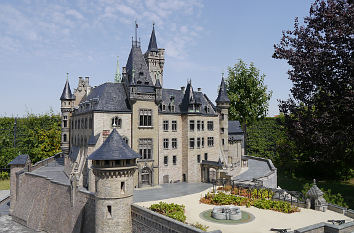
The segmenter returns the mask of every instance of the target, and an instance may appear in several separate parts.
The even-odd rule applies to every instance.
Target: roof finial
[[[117,67],[114,81],[116,82],[114,83],[121,83],[121,76],[119,68],[119,56],[117,56]]]
[[[138,27],[137,20],[135,20],[135,36],[136,46],[137,44],[137,31]]]
[[[224,72],[222,72],[222,79],[224,79]]]
[[[68,81],[68,77],[69,73],[67,71],[66,76],[67,74],[67,79]]]
[[[154,30],[155,23],[153,20],[153,28]]]
[[[313,182],[315,186],[316,184],[316,179],[313,179]]]

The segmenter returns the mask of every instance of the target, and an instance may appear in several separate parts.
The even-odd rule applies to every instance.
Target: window
[[[81,128],[84,129],[84,119],[82,117],[81,122]]]
[[[65,133],[63,136],[63,142],[67,142],[67,135]]]
[[[173,157],[173,165],[176,165],[177,163],[177,156],[175,154]]]
[[[222,139],[222,145],[226,144],[224,143],[224,139]]]
[[[175,112],[175,106],[171,104],[169,107],[171,112]]]
[[[164,120],[163,123],[163,129],[164,131],[168,131],[169,125],[169,124],[168,120]]]
[[[172,121],[172,131],[177,131],[177,121],[173,120],[175,121]]]
[[[213,121],[208,121],[207,124],[207,128],[209,131],[213,131]]]
[[[140,118],[139,126],[152,126],[152,110],[150,109],[141,109],[139,113],[139,120]]]
[[[153,147],[152,140],[151,138],[142,138],[140,139],[139,140],[139,152],[141,156],[141,159],[151,159],[152,157],[152,151]]]
[[[221,134],[224,134],[225,129],[223,128],[221,128]]]
[[[176,149],[177,147],[177,138],[172,138],[172,149]]]
[[[204,137],[200,138],[202,139],[201,141],[201,145],[203,149],[204,147]]]
[[[204,131],[204,121],[201,121],[201,130]]]
[[[204,156],[204,160],[208,160],[208,153],[205,153]]]
[[[189,125],[190,131],[194,131],[195,125],[194,120],[190,120],[189,123]]]
[[[122,138],[125,143],[129,145],[128,142],[129,142],[127,137],[125,136],[122,137]]]
[[[214,137],[208,137],[208,141],[207,142],[209,147],[213,147],[214,145]]]
[[[197,120],[197,130],[200,131],[201,127],[200,122],[201,124],[200,120]]]
[[[201,144],[201,138],[199,136],[197,139],[197,148],[200,148]]]
[[[113,206],[109,205],[107,207],[107,218],[112,218],[112,207]]]
[[[190,138],[189,142],[190,148],[190,149],[194,149],[195,139],[194,138]]]
[[[125,182],[121,182],[121,194],[124,194],[125,192]]]
[[[163,141],[163,147],[164,149],[168,149],[169,147],[169,139],[168,138],[164,138]]]
[[[63,127],[66,128],[67,126],[67,121],[68,123],[67,116],[64,116],[63,119]]]
[[[86,117],[84,123],[84,127],[86,130],[88,125],[87,122],[87,118]]]
[[[164,156],[164,165],[167,166],[168,166],[168,156]]]
[[[117,117],[113,117],[112,120],[112,127],[116,127],[121,128],[121,118],[120,118],[116,116]]]
[[[200,163],[201,162],[201,158],[200,154],[198,155],[197,156],[197,162]]]
[[[162,106],[162,111],[165,111],[166,109],[166,105],[164,103]]]
[[[222,112],[221,116],[221,120],[224,120],[225,118],[224,114]]]

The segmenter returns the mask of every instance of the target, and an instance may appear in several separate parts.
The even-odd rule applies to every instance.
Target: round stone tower
[[[230,105],[230,101],[228,97],[226,88],[225,86],[224,77],[222,77],[222,78],[219,91],[218,96],[216,100],[217,107],[220,115],[219,116],[220,133],[221,143],[221,147],[222,147],[225,154],[228,154],[228,110]],[[231,163],[231,158],[229,156],[228,160],[228,163]]]
[[[136,169],[136,159],[140,156],[128,146],[119,134],[115,128],[109,136],[99,148],[89,156],[89,160],[93,160],[92,167],[95,178],[95,203],[96,207],[95,212],[95,225],[96,233],[132,233],[131,206],[133,202],[133,195],[134,183],[133,176]]]
[[[70,121],[73,109],[73,106],[75,98],[71,91],[68,79],[67,80],[63,90],[60,100],[61,100],[61,116],[62,120],[61,129],[61,148],[63,153],[67,155],[68,153],[69,155],[70,147]]]

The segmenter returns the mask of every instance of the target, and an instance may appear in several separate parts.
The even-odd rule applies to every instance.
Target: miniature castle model
[[[78,88],[72,93],[67,79],[61,98],[62,126],[62,140],[61,149],[66,156],[65,163],[65,171],[69,177],[76,176],[80,186],[84,187],[91,191],[95,190],[95,176],[92,170],[92,165],[88,157],[104,142],[114,127],[130,147],[141,156],[136,160],[138,169],[134,176],[134,187],[152,186],[164,183],[183,182],[206,182],[219,177],[222,172],[224,176],[234,176],[239,173],[241,166],[241,158],[243,154],[242,137],[234,137],[235,133],[242,132],[238,122],[228,120],[229,99],[227,95],[224,79],[222,78],[215,106],[201,89],[194,91],[190,79],[186,86],[178,90],[163,88],[165,53],[163,48],[158,48],[155,33],[155,28],[153,27],[147,51],[143,54],[139,43],[136,39],[132,41],[132,46],[126,66],[122,68],[122,78],[114,83],[105,83],[96,87],[90,87],[89,78],[79,78]],[[230,133],[229,127],[233,129]]]

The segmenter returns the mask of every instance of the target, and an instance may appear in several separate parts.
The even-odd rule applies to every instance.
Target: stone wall
[[[345,216],[349,217],[354,219],[354,210],[350,209],[349,209],[345,212]]]
[[[347,208],[340,206],[334,204],[328,203],[328,210],[330,210],[338,213],[343,214],[347,211]]]
[[[298,229],[294,230],[294,233],[346,233],[353,232],[354,230],[354,222],[351,222],[345,223],[341,225],[336,225],[329,223],[321,222],[323,223],[320,223],[312,225]]]
[[[134,204],[131,206],[132,214],[133,232],[136,233],[200,233],[205,232],[201,230],[180,222],[162,215],[140,206]],[[218,230],[216,231],[212,231],[212,233],[222,233]]]
[[[72,199],[71,195],[71,190],[70,186],[52,181],[44,177],[30,173],[24,173],[19,176],[18,195],[12,214],[15,220],[25,225],[29,228],[50,233],[65,233],[69,232],[78,233],[83,232],[94,233],[94,211],[94,195],[91,193],[79,190],[75,192]]]

